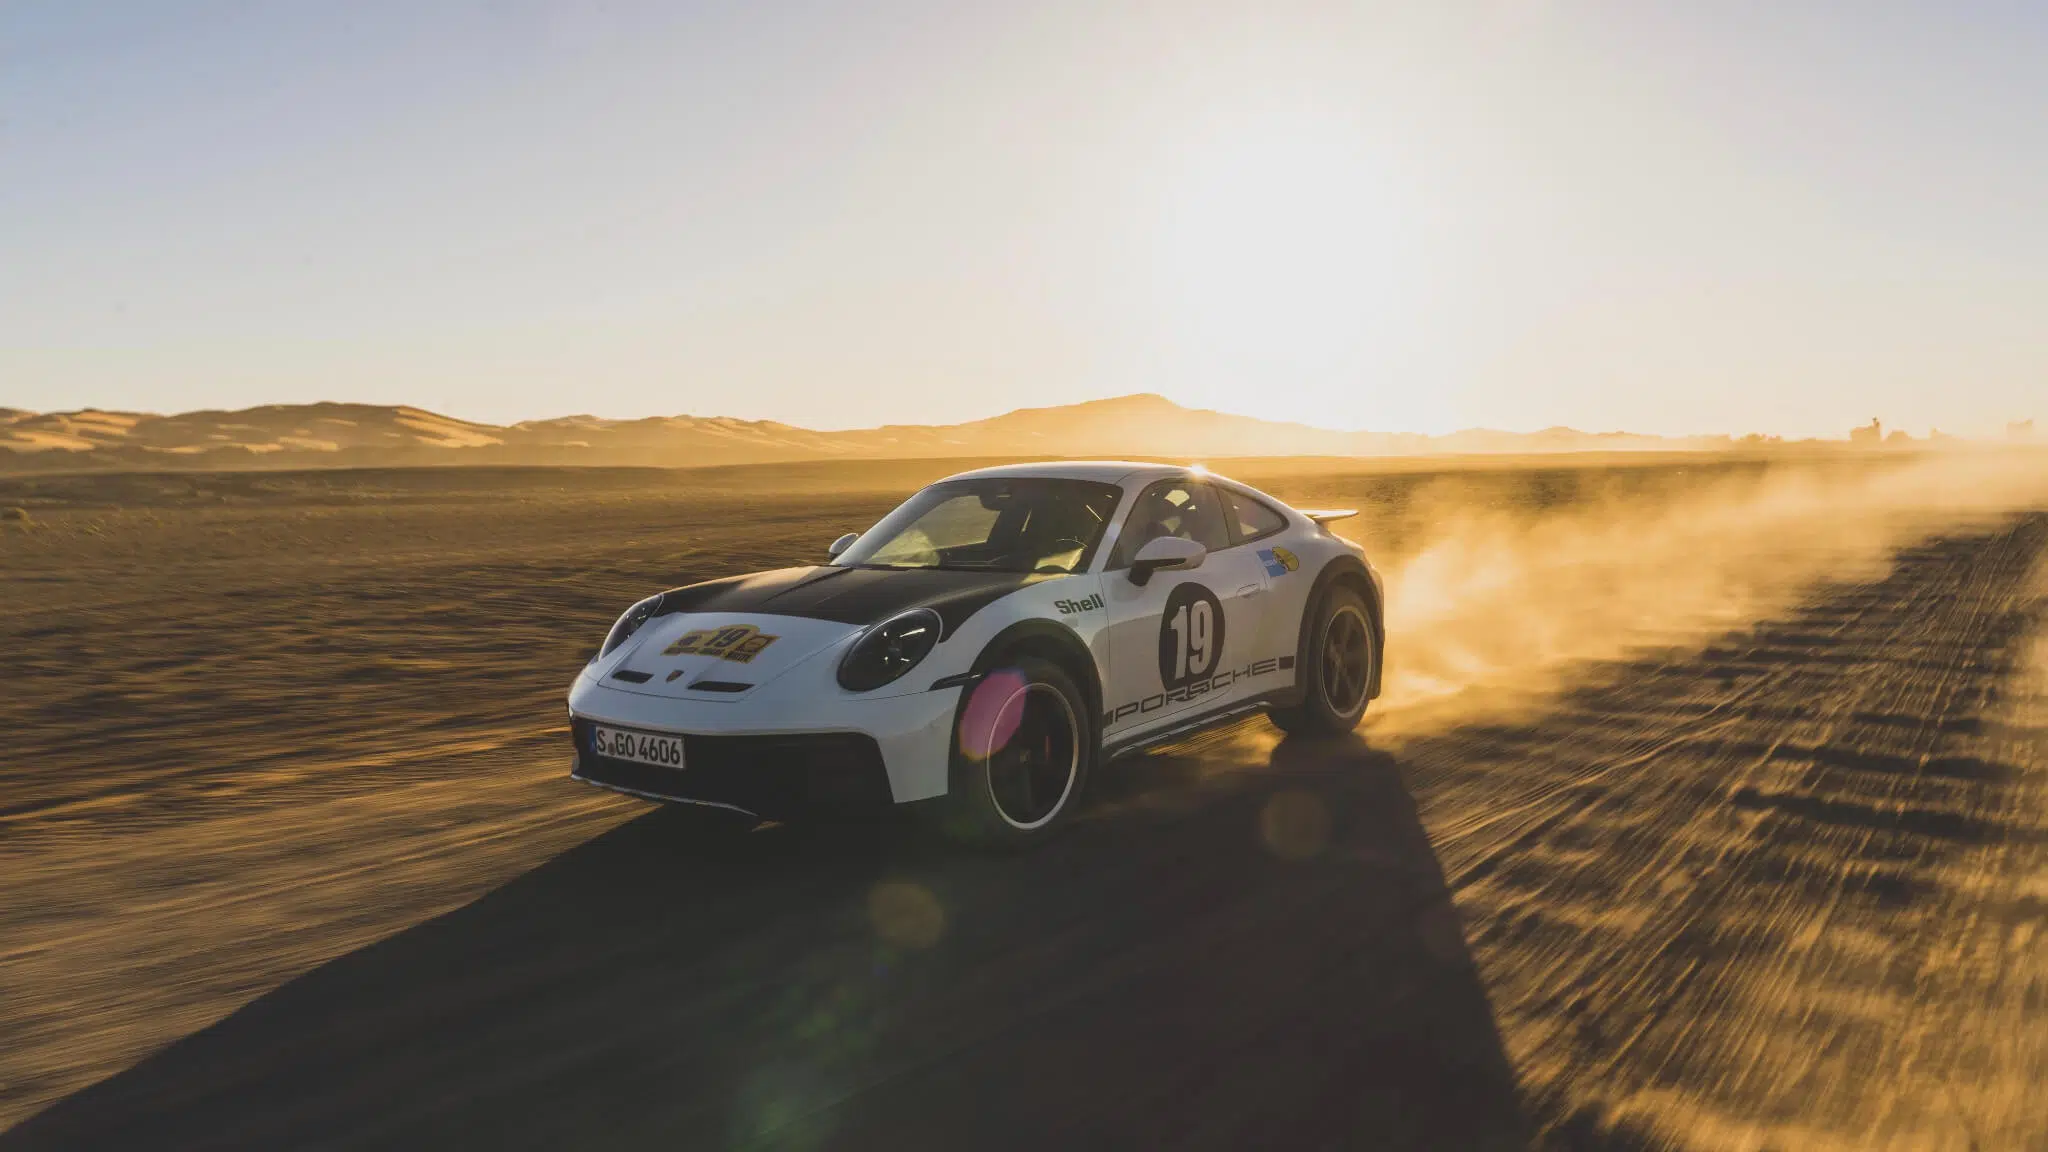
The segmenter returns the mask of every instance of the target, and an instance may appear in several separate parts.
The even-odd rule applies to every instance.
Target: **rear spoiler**
[[[1299,509],[1300,513],[1322,526],[1334,521],[1356,516],[1359,512],[1355,509]]]

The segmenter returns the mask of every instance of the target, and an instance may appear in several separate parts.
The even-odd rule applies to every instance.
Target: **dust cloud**
[[[2038,453],[1984,452],[1919,457],[1881,468],[1786,470],[1714,477],[1678,495],[1622,487],[1567,508],[1542,511],[1419,495],[1420,531],[1393,557],[1380,561],[1387,584],[1388,659],[1383,698],[1374,706],[1374,735],[1397,738],[1484,719],[1510,719],[1576,682],[1600,662],[1662,651],[1695,650],[1711,639],[1770,618],[1821,584],[1879,578],[1901,546],[2048,502],[2048,457]]]
[[[2019,664],[2020,673],[2013,693],[2012,706],[2025,720],[2048,726],[2048,611],[2037,617],[2034,628],[2025,640]],[[2031,572],[2028,586],[2037,601],[2048,603],[2048,555],[2044,555]]]

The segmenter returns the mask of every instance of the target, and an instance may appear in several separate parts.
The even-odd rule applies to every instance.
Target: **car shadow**
[[[938,843],[898,814],[857,824],[736,831],[661,808],[580,845],[466,906],[332,961],[0,1135],[0,1151],[70,1147],[1219,1147],[1524,1147],[1529,1137],[1508,1062],[1438,865],[1394,759],[1355,738],[1323,744],[1285,742],[1237,770],[1205,775],[1174,754],[1125,759],[1103,773],[1105,796],[1067,835],[1027,855],[976,854]]]

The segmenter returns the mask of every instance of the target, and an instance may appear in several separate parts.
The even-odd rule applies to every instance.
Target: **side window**
[[[1127,568],[1143,545],[1158,537],[1177,537],[1194,541],[1213,551],[1229,547],[1231,543],[1223,509],[1216,490],[1203,483],[1181,480],[1157,482],[1140,494],[1121,533],[1106,571]]]
[[[1257,500],[1228,489],[1220,489],[1238,540],[1244,542],[1258,539],[1280,532],[1288,524],[1281,514]]]

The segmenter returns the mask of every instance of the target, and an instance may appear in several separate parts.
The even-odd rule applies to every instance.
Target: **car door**
[[[1112,741],[1156,727],[1177,715],[1204,712],[1252,692],[1248,671],[1262,623],[1260,618],[1266,584],[1266,569],[1249,548],[1233,546],[1225,508],[1217,490],[1201,479],[1188,477],[1155,482],[1139,494],[1120,531],[1103,576],[1102,587],[1109,632],[1109,681],[1105,695],[1105,738]],[[1130,580],[1131,561],[1144,544],[1163,535],[1195,541],[1210,551],[1198,568],[1157,570],[1142,586]]]

